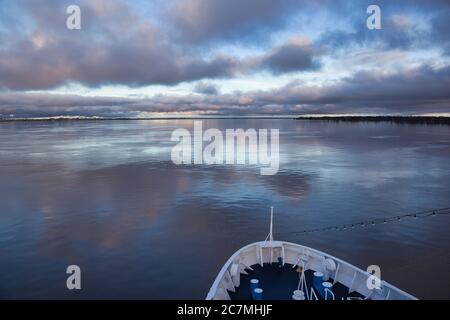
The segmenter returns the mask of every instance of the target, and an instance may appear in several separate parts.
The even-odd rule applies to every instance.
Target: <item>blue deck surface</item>
[[[265,264],[263,268],[258,264],[251,266],[253,271],[247,269],[248,275],[241,274],[241,283],[234,293],[229,291],[229,293],[231,300],[252,300],[250,285],[250,280],[255,278],[259,280],[259,287],[263,289],[263,300],[292,300],[293,291],[297,289],[299,281],[299,275],[291,264],[285,264],[281,269],[277,263]],[[333,285],[332,290],[337,300],[347,299],[347,296],[364,298],[363,296],[353,291],[349,296],[347,287],[339,283]],[[305,274],[308,292],[311,290],[313,275],[314,271],[308,269]]]

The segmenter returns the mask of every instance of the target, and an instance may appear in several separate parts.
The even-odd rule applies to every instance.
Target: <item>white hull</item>
[[[380,289],[369,290],[368,281],[370,274],[348,263],[326,253],[304,246],[288,242],[267,240],[250,244],[242,248],[232,255],[220,271],[213,284],[206,298],[208,300],[230,300],[230,295],[227,291],[234,292],[240,285],[241,274],[246,274],[245,269],[257,264],[272,263],[277,261],[278,257],[282,257],[283,264],[286,263],[295,266],[302,264],[305,270],[311,270],[324,272],[324,263],[325,259],[331,259],[334,263],[336,267],[332,272],[328,271],[329,277],[333,279],[333,283],[338,282],[349,288],[349,292],[356,292],[367,298],[375,300],[403,300],[416,299],[415,297],[381,280],[381,285]]]

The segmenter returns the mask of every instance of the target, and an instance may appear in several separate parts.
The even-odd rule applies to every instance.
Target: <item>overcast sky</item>
[[[118,117],[141,117],[167,115],[284,115],[317,114],[450,114],[450,0],[390,0],[386,1],[342,0],[158,0],[150,1],[88,0],[0,0],[0,117],[31,117],[67,115]],[[67,30],[66,25],[66,9],[71,3],[81,7],[81,30]],[[366,27],[367,7],[375,3],[381,8],[382,30],[370,30]]]

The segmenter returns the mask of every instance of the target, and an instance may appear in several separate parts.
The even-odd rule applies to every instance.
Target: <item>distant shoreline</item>
[[[316,120],[336,122],[389,122],[401,124],[416,124],[439,125],[450,125],[450,117],[438,116],[322,116],[318,117],[296,117],[295,120]]]
[[[68,117],[63,116],[59,117],[25,118],[0,118],[0,122],[60,122],[83,121],[122,121],[175,120],[207,120],[226,119],[230,120],[235,119],[241,119],[256,120],[260,119],[269,120],[273,119],[296,120],[327,121],[332,122],[389,122],[403,124],[416,124],[439,125],[450,125],[450,117],[440,116],[207,116],[185,117],[165,117],[143,118],[134,118],[130,117],[112,118],[90,117]]]
[[[112,118],[90,117],[53,117],[31,118],[0,118],[0,123],[3,122],[59,122],[82,121],[144,121],[173,120],[206,120],[229,119],[229,120],[236,119],[278,119],[295,120],[297,116],[266,116],[244,117],[235,116],[231,117],[223,116],[217,116],[213,117],[209,116],[199,116],[195,117],[166,117],[140,118],[126,117]]]

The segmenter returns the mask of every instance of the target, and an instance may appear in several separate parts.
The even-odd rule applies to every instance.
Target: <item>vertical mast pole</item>
[[[273,241],[273,212],[274,208],[275,207],[271,206],[271,211],[270,226],[269,240],[272,241]]]

